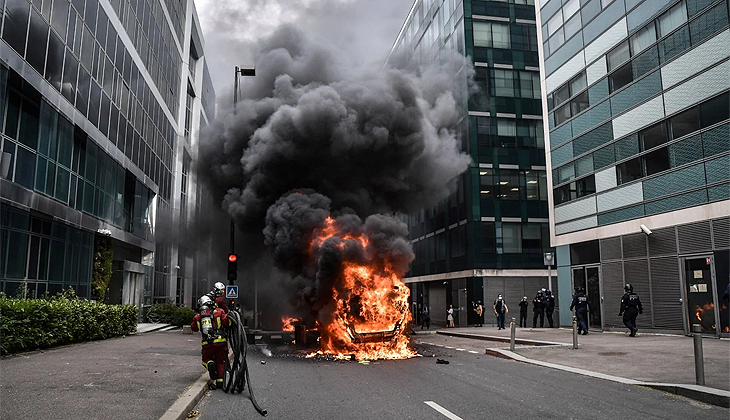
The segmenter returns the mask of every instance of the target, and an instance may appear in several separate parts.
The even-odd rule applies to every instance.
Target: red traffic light
[[[236,262],[237,260],[237,255],[235,254],[229,254],[228,258],[229,262]]]

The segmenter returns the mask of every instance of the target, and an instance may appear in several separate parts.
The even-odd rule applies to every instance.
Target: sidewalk
[[[125,337],[72,345],[41,351],[33,351],[0,359],[0,417],[9,419],[34,418],[68,420],[103,418],[107,420],[142,419],[159,419],[205,371],[200,364],[200,341],[198,336],[183,333],[179,330],[163,331],[167,326],[160,324],[139,325],[139,331],[159,330]]]
[[[679,385],[696,390],[693,338],[681,335],[656,334],[640,331],[637,337],[631,338],[627,332],[595,332],[578,336],[579,349],[572,349],[572,329],[563,328],[547,329],[517,328],[515,353],[509,352],[510,329],[500,330],[493,327],[470,327],[466,328],[439,329],[437,333],[442,334],[485,340],[485,347],[506,357],[522,361],[539,362],[544,365],[551,364],[627,379],[638,382],[668,384],[672,387]],[[702,338],[704,359],[705,387],[714,388],[721,395],[730,395],[730,339]]]

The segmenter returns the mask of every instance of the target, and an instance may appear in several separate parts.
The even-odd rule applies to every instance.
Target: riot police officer
[[[583,287],[577,287],[570,308],[571,312],[575,307],[575,311],[578,324],[578,333],[584,335],[588,335],[588,327],[586,321],[587,313],[590,303]]]
[[[538,290],[536,296],[533,300],[533,328],[536,328],[538,315],[540,319],[540,328],[544,327],[545,306],[545,302],[542,290]]]
[[[555,309],[555,299],[552,294],[551,290],[545,290],[545,311],[547,319],[549,324],[549,328],[554,328],[553,314]]]
[[[627,283],[624,288],[625,293],[622,298],[619,316],[623,316],[623,322],[626,327],[629,328],[631,337],[635,336],[637,331],[636,322],[637,315],[642,313],[643,311],[642,305],[639,296],[633,292],[633,287],[631,284]]]

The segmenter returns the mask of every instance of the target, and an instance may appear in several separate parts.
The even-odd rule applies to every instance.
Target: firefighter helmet
[[[205,295],[201,297],[200,297],[198,301],[199,307],[201,307],[205,306],[209,307],[213,305],[213,300],[212,302],[211,298],[206,295]]]
[[[214,285],[214,292],[221,295],[225,294],[226,286],[221,282],[216,282]]]

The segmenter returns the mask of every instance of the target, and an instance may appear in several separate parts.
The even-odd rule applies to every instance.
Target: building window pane
[[[497,132],[499,136],[508,136],[512,137],[516,136],[516,124],[515,120],[498,119],[497,122],[498,123]]]
[[[510,34],[510,28],[509,24],[492,23],[492,29],[493,47],[496,48],[511,49]]]
[[[699,107],[696,106],[671,118],[670,123],[673,140],[700,129],[700,122]]]
[[[627,64],[620,68],[614,72],[609,76],[609,81],[610,89],[612,93],[631,83],[633,80],[633,75],[631,65],[631,63],[627,63]]]
[[[681,2],[658,18],[659,36],[661,37],[665,36],[680,26],[687,21],[687,15],[685,3]]]
[[[30,6],[26,0],[6,0],[6,10],[4,22],[3,39],[17,52],[24,57],[27,32]]]
[[[473,26],[473,30],[474,46],[479,47],[492,47],[491,24],[486,22],[474,22]]]
[[[612,50],[607,54],[608,64],[608,71],[613,71],[611,70],[618,68],[622,64],[627,61],[630,57],[628,42],[625,41],[618,46]]]
[[[635,158],[621,164],[617,165],[617,180],[619,185],[638,179],[639,179],[643,176],[642,169],[641,158]]]
[[[539,224],[529,224],[521,227],[522,229],[522,248],[523,252],[529,252],[538,253],[542,251],[541,230]]]
[[[493,170],[480,168],[479,172],[480,176],[480,194],[481,198],[494,198],[494,191]]]
[[[652,44],[656,41],[656,32],[654,23],[653,22],[644,28],[638,31],[636,34],[631,37],[631,50],[633,56],[637,54]]]
[[[580,14],[577,14],[571,18],[566,22],[564,26],[565,38],[568,39],[574,34],[581,30],[581,19]]]
[[[574,95],[581,91],[587,87],[586,77],[585,72],[581,72],[580,74],[570,81],[570,89],[571,95]]]
[[[701,124],[703,128],[708,127],[719,122],[730,118],[730,93],[726,93],[701,104]]]
[[[508,70],[494,69],[495,79],[495,96],[514,97],[514,85],[513,74],[512,70]]]
[[[573,116],[574,116],[581,112],[589,107],[588,92],[584,91],[573,99],[571,102],[571,111]]]
[[[554,100],[555,106],[558,106],[570,98],[570,88],[569,84],[565,84],[556,91],[555,90],[554,96]]]
[[[668,149],[666,146],[655,151],[649,153],[643,156],[646,168],[646,175],[649,176],[669,169],[670,167]]]
[[[507,170],[503,169],[499,171],[500,176],[499,185],[500,198],[508,200],[520,200],[520,188],[519,171],[515,170]]]
[[[641,150],[648,150],[665,143],[668,141],[667,131],[665,121],[660,123],[643,131],[639,134],[641,145]]]
[[[563,21],[562,16],[562,11],[558,11],[555,16],[554,16],[547,22],[548,34],[550,36],[554,34],[562,25]]]
[[[522,251],[521,225],[517,224],[507,223],[502,223],[503,249],[503,253],[521,253]]]

